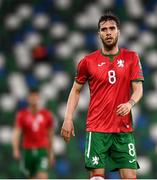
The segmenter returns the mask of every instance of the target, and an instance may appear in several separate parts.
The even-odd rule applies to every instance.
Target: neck
[[[30,110],[32,114],[36,114],[37,113],[39,109],[38,106],[34,105],[30,106],[29,105],[29,110]]]
[[[102,49],[103,54],[109,55],[113,55],[117,53],[119,49],[118,46],[116,46],[111,49],[104,47]]]

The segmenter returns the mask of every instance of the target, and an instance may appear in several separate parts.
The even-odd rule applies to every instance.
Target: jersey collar
[[[104,54],[101,48],[101,50],[100,50],[102,55],[109,58],[110,60],[110,62],[112,62],[114,57],[120,54],[120,48],[119,48],[117,53],[113,54]]]

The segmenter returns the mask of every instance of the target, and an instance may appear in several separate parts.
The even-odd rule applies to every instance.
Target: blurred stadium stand
[[[140,104],[135,107],[133,111],[138,158],[141,168],[138,172],[138,178],[157,178],[157,85],[157,1],[155,0],[67,0],[0,0],[0,103],[0,178],[23,178],[19,171],[18,163],[13,160],[12,156],[11,143],[12,130],[16,110],[27,105],[26,99],[29,88],[35,86],[39,87],[42,99],[41,103],[54,112],[55,122],[55,137],[54,146],[56,158],[55,166],[50,171],[50,178],[87,178],[88,174],[84,167],[84,160],[83,155],[84,151],[85,119],[89,98],[88,89],[86,86],[83,90],[75,118],[76,137],[71,140],[70,144],[66,145],[60,136],[60,129],[63,121],[67,98],[73,82],[77,63],[83,55],[100,47],[100,43],[97,37],[97,23],[99,18],[106,9],[111,9],[121,18],[121,31],[120,46],[135,50],[139,53],[142,62],[145,78],[144,97]],[[117,173],[109,173],[107,178],[119,178]]]

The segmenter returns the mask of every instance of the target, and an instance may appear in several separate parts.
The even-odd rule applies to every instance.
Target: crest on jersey
[[[44,120],[42,115],[39,114],[39,116],[38,114],[36,118],[34,122],[33,120],[32,126],[32,130],[36,132],[38,131],[40,126],[41,122],[43,122],[43,120]]]
[[[117,63],[118,67],[124,67],[124,60],[120,59],[116,61],[118,62]]]
[[[39,123],[43,121],[43,116],[40,114],[36,117],[36,121],[40,122]]]

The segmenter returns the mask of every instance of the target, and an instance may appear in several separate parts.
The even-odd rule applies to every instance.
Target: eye
[[[106,31],[107,28],[101,28],[101,31],[104,31],[102,32]]]
[[[110,30],[115,30],[115,29],[114,25],[113,27],[110,27]]]

